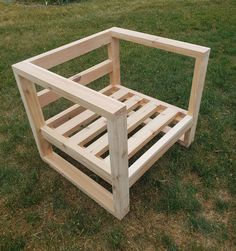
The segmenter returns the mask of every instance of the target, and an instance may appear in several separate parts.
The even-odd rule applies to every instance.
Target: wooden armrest
[[[57,94],[94,112],[111,120],[115,116],[125,113],[126,109],[126,106],[120,102],[100,93],[97,92],[85,86],[78,84],[71,80],[58,75],[40,67],[28,62],[24,61],[11,66],[15,73],[35,83],[56,93]]]
[[[111,29],[112,37],[140,44],[151,47],[157,48],[168,51],[192,57],[196,57],[201,56],[207,53],[209,53],[210,49],[210,48],[197,45],[180,41],[175,40],[161,37],[144,33],[129,30],[121,28],[114,27],[112,28]]]

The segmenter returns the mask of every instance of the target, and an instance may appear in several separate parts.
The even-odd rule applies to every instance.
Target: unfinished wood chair
[[[204,47],[115,27],[82,39],[13,65],[13,69],[18,86],[31,126],[41,158],[53,168],[65,177],[117,218],[121,219],[129,212],[129,188],[177,141],[187,147],[193,142],[195,133],[206,71],[210,49]],[[120,74],[119,43],[120,39],[188,56],[195,58],[195,65],[188,110],[185,110],[132,90],[121,85]],[[94,66],[67,79],[48,70],[48,69],[106,45],[108,46],[108,59]],[[61,97],[70,100],[74,105],[45,121],[42,111],[42,107],[46,106]],[[111,192],[77,168],[70,162],[54,151],[55,146],[110,184],[112,188]],[[107,74],[110,76],[110,85],[98,92],[93,90],[85,85]],[[157,135],[162,135],[153,145],[129,166],[129,160]],[[45,88],[37,93],[35,84]]]

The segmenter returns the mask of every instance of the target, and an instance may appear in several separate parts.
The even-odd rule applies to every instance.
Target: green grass
[[[41,221],[41,219],[38,213],[36,212],[27,212],[25,216],[25,218],[26,222],[32,225],[35,225]]]
[[[23,249],[25,247],[26,243],[26,241],[21,237],[4,236],[1,236],[0,239],[0,250],[14,251],[18,251]]]
[[[121,228],[115,228],[111,230],[106,234],[106,239],[108,244],[111,249],[116,250],[120,249],[121,250],[125,248],[124,242],[125,238],[125,235]]]
[[[0,113],[0,250],[123,250],[233,250],[236,244],[236,146],[235,142],[236,134],[236,57],[235,42],[236,5],[234,0],[218,1],[214,0],[184,1],[167,0],[101,1],[90,0],[61,6],[10,4],[0,3],[0,98],[1,102]],[[122,27],[207,46],[211,48],[209,64],[195,141],[188,150],[175,144],[130,190],[131,212],[120,222],[113,217],[71,184],[41,161],[27,119],[11,68],[12,64],[112,26]],[[187,108],[194,62],[189,58],[125,42],[121,42],[121,59],[122,81],[124,85],[176,105]],[[74,74],[104,60],[107,56],[106,50],[102,48],[89,54],[52,69],[66,77]],[[47,118],[67,106],[68,102],[63,101],[43,110]],[[99,88],[107,84],[107,77],[96,82],[92,87]]]
[[[189,218],[189,222],[190,228],[191,229],[195,232],[198,232],[204,235],[208,235],[214,237],[212,238],[217,238],[222,241],[222,240],[226,240],[228,239],[227,232],[225,228],[225,225],[210,221],[205,218],[201,216],[193,216]]]
[[[201,209],[201,205],[197,199],[196,198],[196,189],[191,185],[185,185],[181,184],[178,180],[174,180],[175,183],[169,184],[165,184],[165,183],[161,185],[160,190],[161,198],[156,203],[156,207],[157,211],[167,213],[172,213],[181,211],[182,212],[190,213],[197,212]]]
[[[159,235],[158,233],[157,239],[157,243],[160,242],[161,242],[161,243],[166,250],[171,251],[176,251],[180,250],[178,248],[171,237],[168,235],[164,233],[160,233]],[[159,246],[158,244],[157,247]]]
[[[215,202],[215,210],[221,213],[222,213],[228,210],[229,208],[229,203],[223,200],[219,199],[218,198]]]

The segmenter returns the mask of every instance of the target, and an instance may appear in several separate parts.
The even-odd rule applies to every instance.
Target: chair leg
[[[193,80],[192,85],[189,103],[188,111],[188,115],[192,116],[193,118],[193,124],[191,128],[186,133],[185,132],[183,145],[187,147],[189,147],[194,140],[197,124],[199,112],[201,101],[202,95],[205,79],[210,50],[209,52],[205,54],[196,58],[194,70]]]
[[[15,76],[20,93],[23,101],[24,105],[30,124],[37,146],[39,152],[42,159],[47,155],[47,154],[52,153],[52,148],[49,142],[45,140],[42,136],[40,132],[40,129],[45,123],[43,115],[38,99],[36,91],[35,84],[28,80],[15,74]]]
[[[113,198],[114,214],[120,221],[129,211],[129,187],[128,166],[128,162],[127,129],[127,123],[126,110],[123,114],[116,117],[112,120],[108,120],[108,133],[109,147],[111,167],[112,182]]]

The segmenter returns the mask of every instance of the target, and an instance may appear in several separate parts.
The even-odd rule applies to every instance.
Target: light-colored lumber
[[[95,34],[81,39],[76,41],[57,48],[39,55],[31,58],[26,61],[33,63],[46,69],[52,68],[53,67],[85,54],[91,51],[101,47],[110,43],[111,41],[110,30],[106,30]]]
[[[46,125],[56,128],[57,127],[74,117],[80,113],[85,110],[85,108],[77,104],[74,105],[57,114],[47,120],[46,121]],[[106,94],[113,88],[110,86],[108,86],[99,91],[100,92],[104,94]]]
[[[78,84],[86,85],[98,79],[111,72],[112,72],[112,67],[113,65],[112,60],[108,59],[92,67],[77,74],[68,78],[74,81],[80,83]]]
[[[135,128],[143,122],[149,117],[151,116],[158,111],[159,105],[150,101],[151,102],[149,102],[141,107],[140,109],[135,112],[127,118],[128,132],[128,133],[132,132]]]
[[[44,161],[47,163],[54,169],[62,175],[81,190],[90,197],[107,210],[112,214],[114,214],[112,194],[103,187],[96,182],[74,166],[54,152],[53,152],[45,156],[44,157]]]
[[[168,107],[172,108],[172,109],[182,113],[185,114],[187,114],[187,111],[186,110],[181,108],[158,99],[152,97],[136,91],[132,89],[126,87],[122,85],[120,86],[118,85],[117,87],[116,85],[113,87],[121,88],[128,91],[134,95],[137,95],[144,98],[145,99],[153,102],[157,104],[158,105],[163,105],[163,107]]]
[[[93,120],[99,117],[98,116],[96,113],[95,113],[89,110],[85,110],[85,111],[77,115],[71,119],[61,125],[54,130],[61,135],[66,136],[68,136],[77,130],[78,130],[81,128],[82,128],[88,124]]]
[[[179,123],[172,128],[160,139],[151,147],[129,167],[129,185],[132,186],[150,167],[169,149],[180,137],[185,132],[191,127],[192,123],[192,117],[188,115],[186,115],[186,117],[182,119]]]
[[[161,37],[139,32],[129,30],[115,27],[114,27],[110,30],[112,30],[112,37],[132,42],[140,44],[147,46],[156,48],[176,53],[183,55],[192,57],[196,57],[200,56],[209,52],[209,48],[197,45],[179,41]]]
[[[184,143],[184,145],[188,147],[193,141],[194,139],[197,123],[200,106],[203,89],[204,85],[207,68],[208,63],[209,53],[211,51],[207,51],[209,52],[205,55],[201,57],[196,59],[193,78],[191,91],[188,110],[188,114],[193,117],[193,125],[191,129],[185,134]]]
[[[148,142],[153,138],[167,125],[173,120],[176,115],[176,111],[174,111],[170,108],[168,108],[162,112],[156,117],[141,129],[136,133],[129,138],[128,141],[128,154],[129,158],[131,157],[139,150]]]
[[[60,134],[66,136],[68,136],[80,128],[84,127],[85,126],[93,120],[99,117],[97,114],[89,110],[85,110],[85,111],[79,114],[71,119],[55,129]],[[122,90],[119,90],[110,95],[110,97],[115,98],[113,99],[119,100],[126,97],[128,94],[129,93],[125,90],[121,89]]]
[[[12,66],[33,133],[42,159],[112,214],[120,221],[129,211],[129,188],[176,142],[188,147],[194,140],[210,49],[205,47],[121,28],[114,27],[107,30],[79,40],[21,62]],[[183,109],[135,91],[121,85],[120,62],[120,39],[163,50],[176,53],[195,58],[195,65],[188,110]],[[52,67],[87,53],[104,45],[108,45],[108,59],[88,69],[66,78],[47,70]],[[96,182],[64,158],[53,151],[52,145],[61,150],[107,182],[112,186],[112,193]],[[62,97],[76,103],[45,121],[42,112],[42,108]],[[85,86],[107,74],[110,76],[110,84],[99,92]],[[36,84],[46,89],[36,93]],[[144,153],[139,150],[150,147]],[[131,164],[135,158],[134,163],[129,166],[129,159]],[[151,147],[148,145],[155,140]]]
[[[35,86],[32,82],[27,79],[23,78],[19,76],[14,72],[17,83],[21,96],[28,118],[37,146],[39,153],[42,159],[45,155],[46,155],[52,152],[52,149],[50,144],[44,139],[40,133],[40,128],[45,125],[45,123],[43,115],[37,96],[37,94]]]
[[[52,129],[47,126],[44,126],[41,128],[41,132],[44,138],[52,144],[69,155],[76,160],[85,166],[93,172],[98,175],[109,183],[111,183],[111,173],[109,165],[103,160],[102,160],[91,154],[90,154],[81,147],[68,141],[67,139],[59,134],[53,129]]]
[[[151,113],[143,117],[139,116],[138,112],[139,110],[137,112],[137,116],[134,112],[127,120],[128,120],[128,132],[129,132],[136,127],[135,126],[141,124],[137,122],[142,122],[147,124],[143,127],[132,136],[128,139],[128,157],[129,159],[139,150],[153,138],[160,132],[163,131],[170,121],[174,120],[174,119],[176,115],[176,111],[171,108],[167,108],[165,111],[161,112],[158,116],[153,119],[147,119],[148,116],[151,116]],[[93,150],[93,154],[100,152],[98,153],[103,153],[106,148],[105,139],[98,141],[95,150]],[[108,164],[110,160],[109,154],[105,159],[105,160]],[[153,111],[153,112],[157,111],[157,107]],[[148,120],[146,123],[144,121]],[[100,145],[98,143],[99,141]]]
[[[162,132],[166,134],[168,132],[172,129],[172,127],[166,126],[167,127],[163,128]],[[184,134],[182,135],[181,136],[178,140],[177,142],[180,144],[183,144],[184,140]]]
[[[53,102],[54,102],[60,98],[60,96],[53,92],[47,89],[42,89],[44,90],[39,91],[37,94],[39,101],[40,105],[42,108]]]
[[[147,118],[156,112],[157,110],[158,105],[154,103],[151,102],[146,104],[136,112],[131,115],[131,116],[127,118],[127,132],[129,133],[139,125]],[[87,150],[95,155],[101,155],[106,151],[108,150],[108,138],[107,134],[104,134],[104,135],[87,147]]]
[[[112,185],[113,199],[113,203],[115,214],[118,219],[122,219],[129,211],[129,186],[128,167],[127,132],[127,122],[126,115],[127,117],[126,110],[123,114],[119,115],[108,121],[108,135],[110,152],[111,166]]]
[[[70,77],[69,79],[80,84],[85,85],[86,85],[98,79],[111,72],[112,70],[112,61],[108,59],[88,69]],[[53,102],[54,102],[60,98],[60,96],[53,92],[47,89],[41,90],[43,91],[38,92],[38,96],[41,107],[44,107]]]
[[[172,127],[171,127],[167,125],[161,130],[163,133],[167,133]],[[177,123],[181,120],[182,120],[183,117],[178,115],[174,118],[173,122],[174,121],[176,120],[177,122],[175,123]],[[184,135],[182,135],[177,142],[181,144],[183,144],[184,139]],[[148,124],[152,119],[150,118],[148,118],[144,120],[143,123],[144,124]],[[133,111],[129,114],[133,114],[135,112]]]
[[[78,84],[71,80],[69,80],[56,74],[46,70],[42,68],[27,62],[23,62],[13,65],[13,68],[16,73],[45,88],[52,90],[59,95],[81,105],[86,108],[95,112],[104,117],[110,118],[117,114],[122,113],[125,108],[125,105],[118,101],[104,95],[84,86]]]
[[[97,120],[86,127],[82,130],[77,133],[71,137],[70,138],[69,140],[77,144],[83,144],[81,145],[88,143],[91,139],[95,137],[101,133],[106,129],[107,125],[107,119],[106,119],[102,117]],[[132,96],[132,97],[125,101],[124,104],[126,105],[127,111],[128,113],[131,109],[135,109],[140,103],[144,99],[138,96]]]
[[[112,60],[112,71],[110,74],[110,84],[113,85],[118,85],[121,83],[120,70],[120,56],[119,43],[119,39],[113,38],[112,39],[110,44],[108,44],[108,55],[110,60]]]
[[[55,115],[49,118],[45,123],[49,126],[55,128],[59,126],[75,116],[85,110],[85,108],[77,104],[75,104]]]

